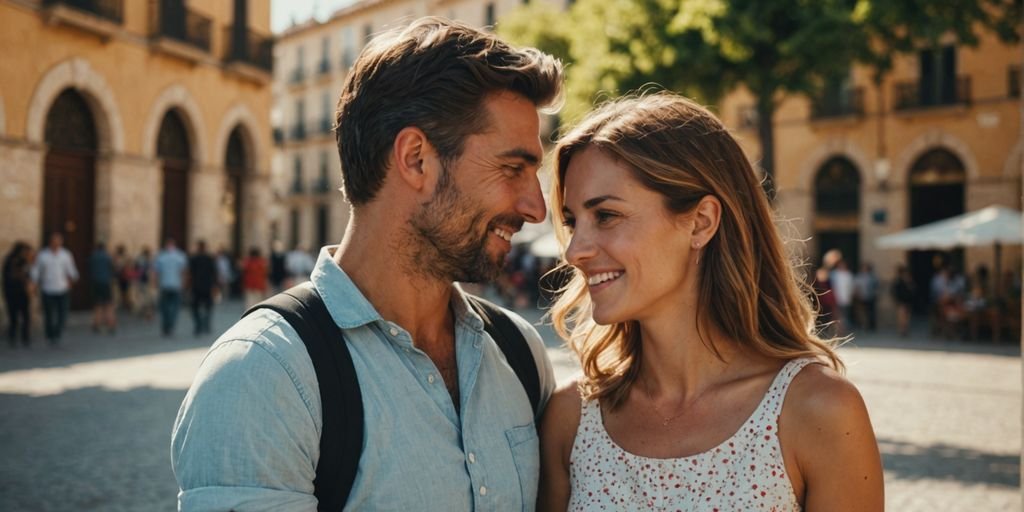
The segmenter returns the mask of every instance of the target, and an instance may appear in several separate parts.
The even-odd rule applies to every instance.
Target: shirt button
[[[485,486],[481,486],[479,492],[479,493],[481,496],[485,496],[487,493],[487,489]]]
[[[393,327],[389,329],[389,331],[392,336],[397,336],[399,333],[398,329]]]
[[[476,458],[474,453],[470,452],[468,455],[468,461],[472,464],[474,464],[476,462]]]
[[[433,374],[429,374],[427,378],[428,382],[432,384],[435,382],[435,377]]]

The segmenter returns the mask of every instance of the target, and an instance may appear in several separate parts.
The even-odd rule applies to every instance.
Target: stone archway
[[[191,144],[191,158],[194,163],[198,164],[209,161],[207,151],[207,133],[200,108],[192,96],[184,86],[176,84],[165,88],[156,99],[148,114],[143,128],[142,149],[142,156],[149,158],[156,158],[158,131],[167,112],[173,109],[177,110],[183,121]]]
[[[213,155],[223,172],[223,192],[219,202],[219,221],[226,231],[222,239],[228,242],[228,247],[238,255],[258,237],[259,228],[254,221],[256,214],[257,203],[254,184],[262,180],[259,167],[264,160],[266,149],[258,143],[259,139],[255,134],[260,133],[261,125],[246,106],[239,104],[227,112],[220,126]]]
[[[81,93],[93,112],[98,138],[99,152],[124,153],[124,128],[113,91],[102,76],[94,70],[87,60],[76,57],[63,62],[53,67],[39,82],[30,101],[26,122],[26,138],[29,143],[43,144],[46,120],[46,116],[51,105],[60,93],[70,87]]]
[[[859,266],[860,254],[860,221],[862,204],[863,172],[852,160],[843,156],[834,156],[823,162],[815,174],[813,191],[814,203],[814,238],[817,243],[817,261],[820,262],[825,252],[835,249],[839,250],[850,267],[855,270]]]

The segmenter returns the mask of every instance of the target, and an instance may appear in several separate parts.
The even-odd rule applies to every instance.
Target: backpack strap
[[[535,418],[539,410],[540,394],[540,381],[535,359],[530,347],[521,331],[509,317],[496,305],[476,296],[465,294],[471,306],[483,320],[485,330],[493,338],[504,355],[508,363],[520,381],[530,401]]]
[[[357,472],[364,437],[363,406],[359,384],[351,356],[340,329],[334,321],[312,283],[306,282],[269,298],[246,311],[243,317],[259,309],[269,309],[278,313],[294,328],[302,340],[313,364],[319,385],[322,408],[322,428],[320,440],[320,454],[314,481],[314,494],[318,500],[318,510],[336,512],[342,510],[349,496]]]

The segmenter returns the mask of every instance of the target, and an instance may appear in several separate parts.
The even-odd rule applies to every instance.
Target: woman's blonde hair
[[[629,167],[640,184],[664,196],[664,206],[672,213],[690,213],[707,194],[716,197],[722,205],[719,228],[700,256],[698,295],[698,333],[712,326],[720,333],[768,357],[786,360],[804,357],[820,358],[838,371],[844,369],[830,341],[815,334],[815,314],[808,285],[796,275],[774,223],[771,209],[757,177],[739,145],[717,118],[705,108],[676,94],[662,92],[608,102],[594,111],[557,143],[551,210],[557,227],[563,225],[564,183],[570,160],[585,148],[597,148]],[[585,399],[601,399],[614,408],[623,402],[640,369],[641,344],[638,324],[633,321],[603,326],[594,323],[585,275],[564,262],[558,270],[569,276],[551,310],[553,325],[581,359],[583,374],[579,387]],[[570,235],[566,229],[555,229],[563,248],[567,246]],[[718,354],[713,342],[708,348]]]

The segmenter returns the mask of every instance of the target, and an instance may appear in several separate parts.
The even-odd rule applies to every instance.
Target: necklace
[[[648,383],[645,381],[643,387],[646,395],[658,417],[661,418],[663,426],[667,426],[674,420],[682,415],[684,411],[679,411],[670,416],[666,416],[657,405],[650,391]],[[678,403],[673,410],[679,409],[679,405]],[[680,404],[684,401],[680,400]]]

